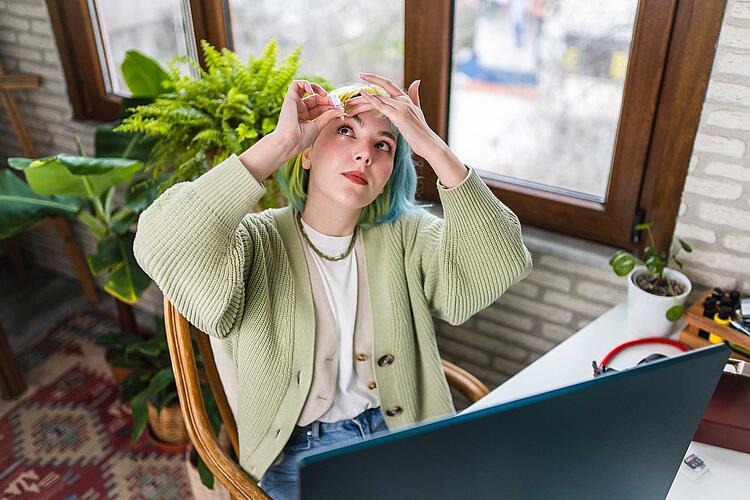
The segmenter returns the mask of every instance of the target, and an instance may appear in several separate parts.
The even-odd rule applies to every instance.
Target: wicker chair
[[[192,326],[167,298],[164,297],[165,327],[180,404],[189,436],[196,450],[217,479],[227,488],[233,498],[266,499],[270,498],[246,472],[221,447],[211,428],[201,396],[198,372],[191,341],[191,329],[195,334],[195,339],[203,361],[207,379],[221,416],[222,421],[235,455],[239,458],[239,446],[237,428],[233,411],[227,397],[215,359],[212,342],[208,335]],[[486,395],[490,391],[483,383],[462,368],[443,360],[443,368],[449,385],[465,396],[469,401],[474,402]]]

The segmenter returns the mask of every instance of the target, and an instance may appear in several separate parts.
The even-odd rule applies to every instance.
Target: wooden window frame
[[[711,2],[696,0],[641,0],[639,4],[613,157],[613,167],[605,203],[596,203],[514,184],[482,176],[497,197],[518,215],[522,223],[631,250],[641,249],[651,243],[644,231],[633,231],[634,224],[653,220],[652,232],[657,248],[664,251],[671,243],[686,175],[710,74],[726,2],[722,0]],[[406,13],[405,64],[405,83],[422,78],[422,107],[430,126],[447,141],[449,92],[450,88],[453,0],[405,0]],[[422,198],[439,202],[434,171],[427,165],[419,171],[422,178]]]
[[[697,0],[640,0],[636,18],[606,200],[600,203],[501,181],[490,174],[482,176],[493,192],[518,215],[522,223],[635,251],[651,243],[643,231],[635,232],[632,227],[639,222],[654,221],[652,232],[658,249],[665,251],[671,242],[726,4],[726,0],[708,2]],[[447,141],[454,6],[453,0],[404,0],[405,14],[404,82],[422,79],[421,100],[426,119],[435,132]],[[47,0],[76,118],[110,121],[119,117],[120,97],[106,95],[86,0]],[[219,48],[232,46],[230,11],[227,0],[190,0],[196,42],[203,37]],[[425,161],[417,165],[421,182],[420,199],[439,202],[434,171]]]
[[[46,0],[65,76],[74,118],[82,120],[113,121],[119,118],[121,97],[107,94],[93,26],[87,0]],[[196,45],[200,39],[205,39],[219,48],[227,46],[227,26],[229,18],[225,11],[226,3],[222,0],[189,0],[191,9],[194,34]],[[198,46],[199,63],[205,67],[202,52]]]

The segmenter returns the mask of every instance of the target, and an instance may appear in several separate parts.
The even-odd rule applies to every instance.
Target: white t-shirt
[[[358,281],[355,248],[346,258],[336,261],[330,261],[319,256],[311,249],[313,260],[318,267],[333,314],[339,340],[337,385],[332,405],[318,420],[325,422],[332,422],[355,417],[367,409],[381,406],[377,391],[369,389],[357,375],[354,369],[354,352],[353,343],[358,295]],[[310,226],[302,219],[303,226],[308,237],[319,250],[328,256],[338,256],[345,252],[351,241],[353,234],[339,237],[322,234]]]

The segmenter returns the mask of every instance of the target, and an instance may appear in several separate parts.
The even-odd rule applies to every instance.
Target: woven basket
[[[161,412],[157,416],[157,409],[150,401],[148,404],[149,418],[148,420],[152,430],[156,437],[161,440],[170,443],[175,443],[184,444],[189,442],[189,438],[186,427],[183,420],[181,410],[179,403],[170,405],[162,408]]]

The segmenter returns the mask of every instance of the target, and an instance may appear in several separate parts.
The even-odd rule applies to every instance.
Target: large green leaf
[[[161,391],[170,385],[174,381],[174,377],[171,366],[159,371],[151,380],[148,387],[136,395],[131,402],[131,407],[133,419],[133,425],[131,435],[131,445],[135,446],[146,426],[148,421],[148,401]]]
[[[125,193],[125,202],[123,206],[137,213],[139,213],[146,208],[151,205],[158,196],[158,189],[159,183],[168,177],[162,174],[157,180],[150,177],[143,182],[138,182],[128,188]]]
[[[151,377],[151,373],[144,370],[144,366],[133,366],[137,369],[124,378],[120,383],[120,396],[119,400],[124,403],[130,402],[137,394],[145,389],[149,385]],[[136,365],[142,360],[137,360],[128,364]]]
[[[0,239],[4,239],[19,233],[43,219],[50,216],[64,216],[78,213],[81,209],[79,201],[73,198],[58,196],[42,196],[34,193],[24,181],[7,169],[1,169],[0,174]]]
[[[136,213],[126,207],[123,207],[114,213],[112,218],[111,229],[114,234],[122,235],[129,231],[130,225],[138,219],[138,213]]]
[[[91,272],[96,276],[102,273],[118,264],[122,264],[124,256],[120,250],[119,237],[114,235],[109,235],[99,240],[97,244],[97,253],[93,255],[88,255],[87,259]]]
[[[154,97],[164,92],[161,82],[169,79],[168,73],[161,67],[157,61],[134,50],[128,50],[121,65],[121,69],[125,82],[133,96],[140,97]]]
[[[86,197],[92,194],[97,197],[108,190],[111,186],[130,181],[133,177],[142,167],[142,163],[136,160],[117,158],[97,158],[60,154],[49,158],[33,161],[25,170],[29,185],[35,193],[45,195],[68,195]],[[86,189],[85,178],[90,182],[91,193]]]
[[[107,233],[107,229],[102,221],[93,215],[89,211],[84,209],[78,213],[78,219],[88,227],[91,232],[95,235],[97,239],[105,237]]]
[[[73,175],[82,176],[84,175],[91,176],[104,174],[112,171],[124,169],[131,169],[135,166],[140,166],[137,160],[121,158],[117,157],[113,158],[78,156],[63,154],[58,154],[55,159],[65,166]],[[30,168],[34,167],[33,163]]]
[[[121,257],[121,263],[114,266],[112,271],[105,283],[105,291],[123,302],[130,304],[136,303],[151,283],[151,279],[140,267],[137,263],[133,254],[133,243],[135,235],[129,232],[121,236],[117,236],[118,252]]]
[[[8,165],[17,170],[24,170],[35,160],[19,157],[10,157],[7,159]]]

